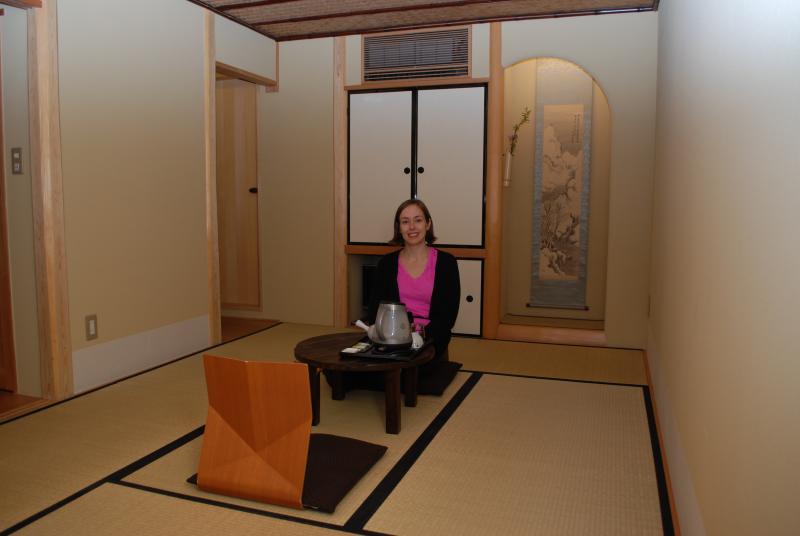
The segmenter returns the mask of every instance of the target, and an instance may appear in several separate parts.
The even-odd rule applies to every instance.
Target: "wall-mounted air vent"
[[[465,76],[469,75],[470,50],[469,27],[452,29],[389,34],[363,37],[364,82],[375,81]]]

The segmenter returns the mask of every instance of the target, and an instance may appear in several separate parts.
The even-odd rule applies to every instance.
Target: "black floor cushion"
[[[302,499],[304,506],[332,513],[343,498],[384,454],[388,447],[355,439],[327,434],[311,434],[308,458],[303,490]]]

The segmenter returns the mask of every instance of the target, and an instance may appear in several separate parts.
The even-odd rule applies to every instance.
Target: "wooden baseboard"
[[[603,330],[545,327],[541,326],[502,324],[497,327],[497,339],[503,340],[585,346],[596,346],[603,347],[607,346],[607,337]]]

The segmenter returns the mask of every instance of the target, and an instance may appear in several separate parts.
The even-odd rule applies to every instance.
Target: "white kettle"
[[[375,340],[376,343],[387,345],[410,345],[412,341],[411,328],[411,324],[409,320],[409,315],[404,304],[399,302],[387,301],[381,301],[377,311],[375,325],[375,334],[379,340]]]

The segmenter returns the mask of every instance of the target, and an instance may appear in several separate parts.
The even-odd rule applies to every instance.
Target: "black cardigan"
[[[451,254],[438,250],[434,283],[429,314],[431,322],[425,327],[426,336],[433,338],[437,355],[441,355],[447,348],[451,337],[451,331],[458,314],[460,298],[460,281],[457,261]],[[381,300],[399,301],[399,290],[397,280],[399,256],[399,250],[382,257],[377,266],[374,278],[366,322],[374,324],[379,304]]]

